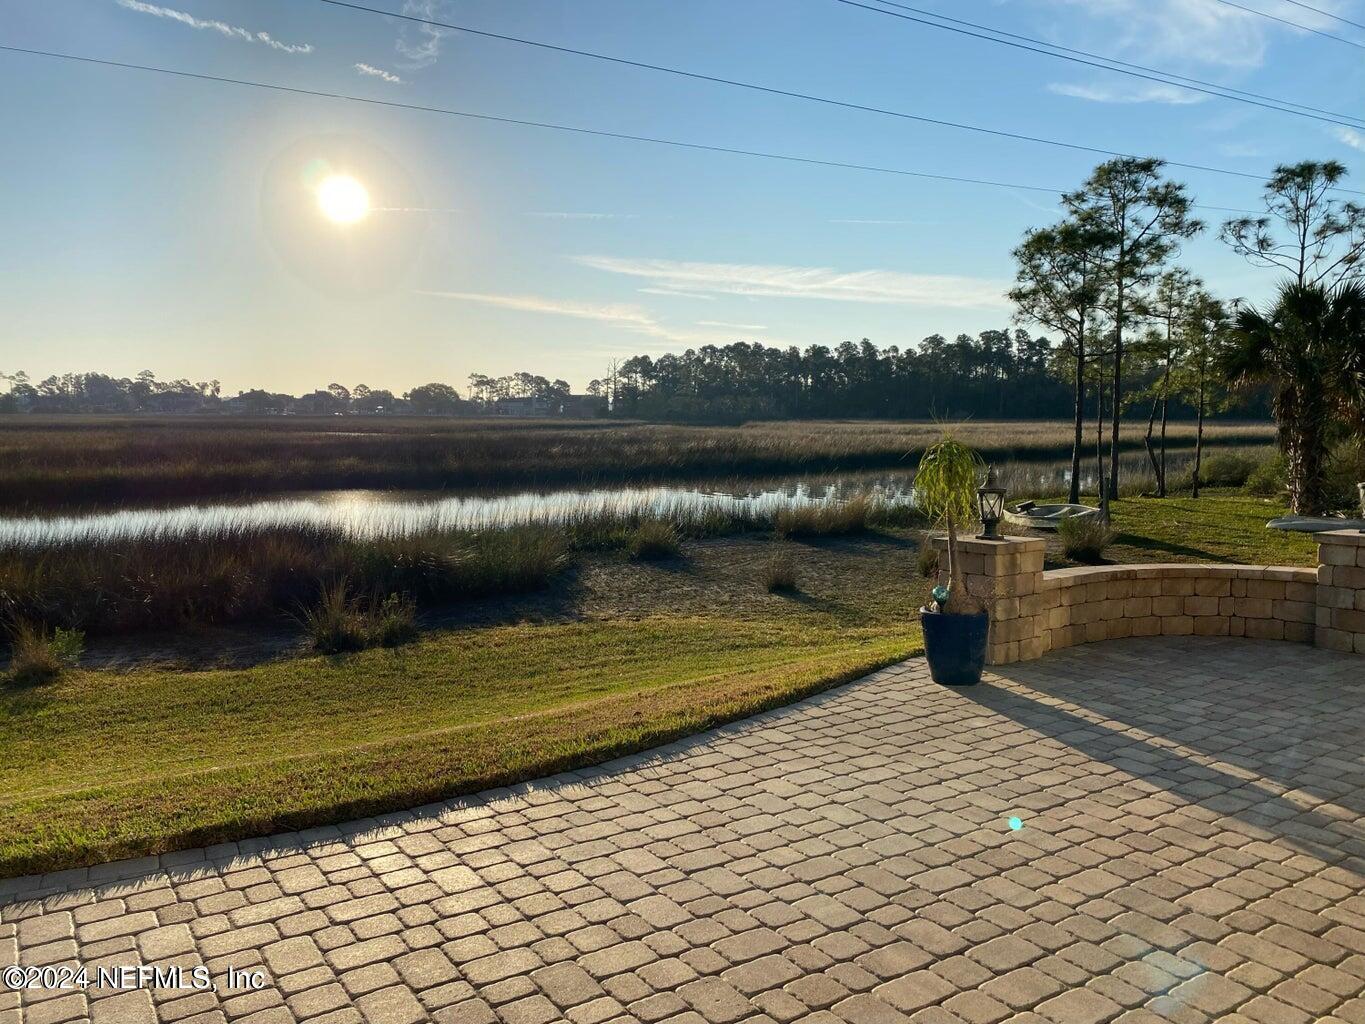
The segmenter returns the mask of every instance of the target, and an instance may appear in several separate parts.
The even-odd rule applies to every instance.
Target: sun
[[[335,174],[323,179],[315,190],[318,205],[324,215],[336,224],[352,224],[364,218],[370,210],[370,201],[368,191],[359,181],[349,175]]]

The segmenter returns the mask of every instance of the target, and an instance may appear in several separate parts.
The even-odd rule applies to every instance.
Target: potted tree
[[[982,603],[968,592],[962,577],[957,535],[958,522],[969,523],[974,516],[979,458],[971,449],[949,436],[924,451],[914,482],[917,502],[935,523],[944,523],[947,531],[947,585],[935,588],[933,606],[920,608],[926,654],[932,678],[941,685],[962,686],[979,683],[986,659],[989,617]]]

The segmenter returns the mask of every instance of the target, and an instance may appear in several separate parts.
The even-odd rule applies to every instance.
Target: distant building
[[[500,398],[493,403],[492,411],[495,416],[521,417],[547,417],[556,414],[555,407],[549,402],[541,398],[532,397]]]

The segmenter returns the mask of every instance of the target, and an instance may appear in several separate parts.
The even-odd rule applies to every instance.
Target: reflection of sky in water
[[[628,487],[455,496],[439,492],[352,490],[275,497],[247,502],[215,502],[166,508],[130,509],[64,516],[0,518],[0,543],[38,547],[65,542],[146,538],[180,538],[289,527],[317,527],[339,529],[359,537],[403,535],[421,532],[466,530],[527,523],[560,523],[603,516],[627,518],[653,516],[684,521],[714,510],[768,515],[782,508],[838,503],[862,494],[892,506],[914,505],[913,473],[764,481],[752,484],[733,481],[715,485]],[[1040,496],[1064,487],[1071,477],[1067,464],[1015,464],[1000,467],[997,475],[1015,497]],[[1094,486],[1088,476],[1082,486]]]

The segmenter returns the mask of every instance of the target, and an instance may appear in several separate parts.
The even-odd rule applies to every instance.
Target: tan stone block
[[[1365,567],[1365,547],[1361,547],[1357,549],[1357,566],[1361,567]]]
[[[1108,581],[1099,581],[1086,584],[1085,590],[1085,598],[1087,602],[1101,602],[1107,598],[1108,592]]]
[[[1082,626],[1101,620],[1102,605],[1097,603],[1076,604],[1071,610],[1071,625]]]
[[[1045,634],[1020,641],[1019,647],[1019,657],[1021,661],[1034,660],[1041,657],[1048,652],[1050,645],[1050,635]]]
[[[1085,638],[1084,642],[1089,643],[1098,642],[1108,639],[1108,634],[1107,623],[1103,621],[1093,621],[1086,624],[1084,636]]]
[[[1189,635],[1193,634],[1194,618],[1187,615],[1180,615],[1176,616],[1162,616],[1162,635],[1168,636],[1183,635]]]
[[[1234,637],[1244,637],[1246,620],[1237,616],[1232,616],[1229,618],[1230,630],[1230,635]]]
[[[1038,550],[1020,552],[1018,556],[1019,572],[1042,572],[1045,559],[1045,550],[1039,548]]]
[[[1272,616],[1273,604],[1269,598],[1249,597],[1235,599],[1235,614],[1249,619],[1267,619]]]
[[[1173,595],[1164,595],[1160,597],[1153,598],[1152,606],[1153,614],[1157,616],[1167,616],[1183,614],[1183,598]]]
[[[1195,594],[1199,596],[1214,596],[1219,597],[1231,595],[1231,578],[1209,577],[1195,580]]]
[[[1323,649],[1346,653],[1352,653],[1354,649],[1354,639],[1352,634],[1339,630],[1318,626],[1315,631],[1314,642],[1315,646]]]
[[[1283,600],[1285,591],[1285,582],[1276,580],[1252,580],[1248,582],[1247,598],[1261,598],[1273,600],[1278,599]]]
[[[1329,586],[1333,584],[1333,571],[1334,567],[1329,565],[1319,565],[1316,574],[1316,581],[1320,586],[1325,585]]]
[[[1319,627],[1331,627],[1331,615],[1332,609],[1320,605],[1316,607],[1315,618],[1315,624]]]
[[[1018,574],[1018,575],[1002,578],[1003,585],[1002,594],[1010,596],[1022,596],[1032,594],[1036,588],[1039,574]]]
[[[1048,610],[1046,617],[1046,621],[1048,629],[1058,629],[1070,625],[1070,609],[1066,607],[1059,607]]]
[[[1152,601],[1150,597],[1131,597],[1124,601],[1124,617],[1133,619],[1142,618],[1150,615],[1152,610]]]
[[[1348,587],[1352,589],[1360,589],[1365,588],[1365,567],[1356,567],[1336,566],[1331,568],[1332,577],[1331,584],[1341,587]]]
[[[1132,595],[1133,580],[1126,579],[1115,579],[1108,582],[1106,590],[1106,597],[1111,600],[1116,599],[1126,599]]]
[[[1312,624],[1315,620],[1316,606],[1314,602],[1281,600],[1272,602],[1272,613],[1274,618],[1289,622]]]
[[[1285,623],[1285,640],[1302,643],[1313,643],[1315,628],[1312,623],[1290,621]]]
[[[1223,616],[1215,615],[1211,616],[1204,616],[1196,618],[1194,622],[1194,634],[1202,636],[1225,636],[1230,635],[1230,618]]]
[[[1237,599],[1229,596],[1219,598],[1219,614],[1226,616],[1234,614],[1235,608],[1235,603]]]
[[[1350,589],[1319,584],[1316,590],[1315,603],[1320,608],[1351,608],[1355,606],[1358,592]]]
[[[1354,645],[1355,653],[1360,654],[1365,654],[1365,634],[1357,634],[1354,639]]]
[[[965,574],[990,575],[999,575],[996,573],[988,573],[985,559],[982,555],[968,552],[959,552],[957,564],[959,571]]]
[[[993,665],[1011,664],[1019,660],[1019,641],[1005,643],[996,643],[991,645],[989,663]]]
[[[1108,599],[1101,603],[1101,619],[1108,621],[1122,618],[1124,614],[1125,599]]]
[[[1188,596],[1183,601],[1183,613],[1188,616],[1206,616],[1219,614],[1219,599],[1215,597]]]
[[[1247,638],[1278,640],[1283,640],[1285,635],[1285,623],[1272,619],[1246,619],[1246,634]]]
[[[1049,650],[1056,650],[1063,649],[1070,646],[1069,630],[1063,629],[1055,629],[1049,631]]]
[[[1230,595],[1234,597],[1242,597],[1246,596],[1247,588],[1247,580],[1240,578],[1236,578],[1230,581]]]
[[[1155,616],[1147,616],[1133,620],[1132,627],[1132,635],[1136,637],[1142,637],[1159,636],[1161,632],[1161,619]]]
[[[1188,596],[1194,594],[1196,580],[1188,578],[1168,577],[1163,580],[1163,595]]]
[[[1020,599],[1008,597],[997,600],[992,609],[992,622],[1017,618],[1021,612]]]
[[[1311,582],[1291,582],[1286,584],[1285,595],[1286,600],[1312,602],[1316,600],[1316,584]]]
[[[1114,619],[1105,622],[1106,628],[1107,639],[1116,639],[1127,638],[1132,635],[1132,620],[1124,618]]]
[[[1365,610],[1365,590],[1356,592],[1355,597],[1355,608],[1358,610]]]
[[[1011,600],[1017,601],[1020,615],[1026,616],[1039,614],[1046,611],[1048,594],[1035,593]]]
[[[1333,609],[1331,627],[1354,633],[1365,633],[1365,611],[1358,611],[1354,609]]]
[[[1319,563],[1325,565],[1357,566],[1358,551],[1350,546],[1333,544],[1319,544]]]

